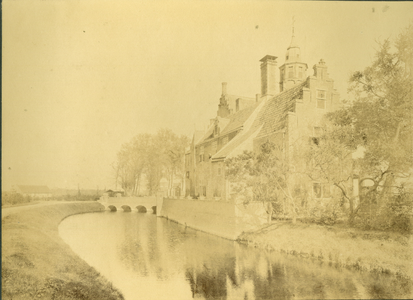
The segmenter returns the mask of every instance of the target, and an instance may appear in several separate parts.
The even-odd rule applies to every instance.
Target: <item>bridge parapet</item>
[[[123,211],[127,212],[127,211],[150,212],[155,213],[157,205],[157,197],[101,197],[101,199],[97,201],[104,206],[106,210],[115,211]]]

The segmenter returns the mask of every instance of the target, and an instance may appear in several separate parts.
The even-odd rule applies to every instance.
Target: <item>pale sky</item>
[[[346,91],[349,74],[370,65],[377,47],[376,41],[395,36],[412,21],[413,3],[367,2],[286,2],[264,1],[187,1],[65,0],[4,0],[2,4],[3,19],[2,102],[2,188],[6,190],[17,184],[47,185],[51,188],[94,188],[114,187],[114,181],[111,166],[121,145],[140,133],[154,133],[160,128],[169,128],[177,133],[190,135],[195,126],[203,129],[216,114],[222,82],[228,82],[228,94],[254,97],[260,90],[260,59],[268,54],[278,56],[278,65],[283,65],[285,53],[291,39],[292,16],[295,16],[295,33],[304,61],[310,66],[307,75],[312,75],[312,66],[323,58],[342,98],[348,98]]]

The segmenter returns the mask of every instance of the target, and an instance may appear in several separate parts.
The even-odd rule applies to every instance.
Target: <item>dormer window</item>
[[[239,110],[239,99],[237,99],[236,102],[236,112],[240,111]]]
[[[289,56],[287,54],[286,59],[287,61],[289,57]]]

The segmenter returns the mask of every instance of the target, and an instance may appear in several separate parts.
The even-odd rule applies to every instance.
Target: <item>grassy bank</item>
[[[256,232],[244,233],[239,237],[239,241],[255,247],[263,248],[299,256],[311,258],[333,263],[347,268],[365,271],[394,274],[413,279],[413,244],[411,236],[394,233],[365,231],[329,226],[323,226],[312,224],[277,222]]]
[[[65,217],[75,214],[99,211],[103,208],[99,203],[70,203],[54,204],[40,207],[32,206],[28,209],[5,217],[2,222],[2,299],[123,299],[122,295],[104,278],[93,268],[76,255],[60,237],[58,233],[58,225]]]

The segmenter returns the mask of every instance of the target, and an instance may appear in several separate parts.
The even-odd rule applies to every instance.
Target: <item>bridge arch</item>
[[[147,211],[146,207],[142,205],[140,205],[135,208],[137,209],[139,213],[146,213]]]
[[[112,205],[109,205],[107,208],[112,212],[116,212],[117,210],[116,206]]]
[[[131,212],[132,209],[131,208],[129,205],[122,205],[121,208],[122,208],[124,212]]]

